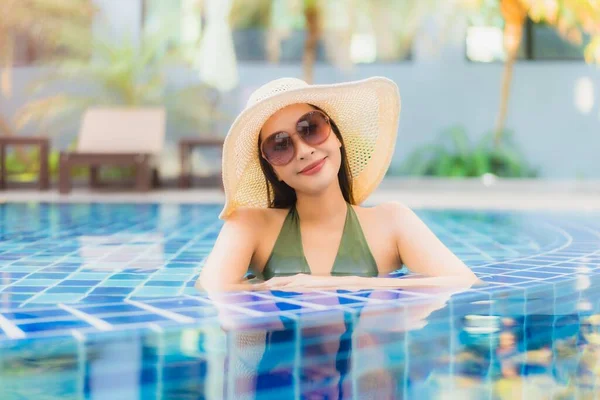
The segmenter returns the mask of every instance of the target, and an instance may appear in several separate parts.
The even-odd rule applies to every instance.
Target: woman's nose
[[[297,157],[300,161],[301,160],[305,159],[308,155],[313,154],[315,151],[314,147],[311,146],[304,141],[296,137],[296,140],[294,144],[296,147],[296,151]]]

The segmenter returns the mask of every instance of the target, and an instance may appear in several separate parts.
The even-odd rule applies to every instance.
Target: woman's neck
[[[346,213],[347,203],[343,196],[337,181],[324,191],[318,194],[297,193],[296,210],[301,221],[308,224],[317,223],[321,223],[325,221],[335,220],[337,216],[345,218]]]

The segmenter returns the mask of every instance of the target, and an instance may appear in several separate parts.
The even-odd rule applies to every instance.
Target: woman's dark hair
[[[261,154],[261,140],[259,135],[258,146],[258,152],[261,168],[265,177],[269,208],[289,208],[295,205],[297,199],[295,190],[284,182],[278,179],[271,165],[268,161],[263,158]],[[343,138],[335,122],[330,118],[331,127],[333,132],[342,144],[341,151],[341,165],[338,174],[339,185],[345,200],[351,204],[355,204],[353,195],[351,175],[344,143]],[[327,114],[319,107],[309,104],[313,108]]]

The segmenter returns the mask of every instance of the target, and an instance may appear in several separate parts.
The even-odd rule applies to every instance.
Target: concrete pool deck
[[[389,178],[384,180],[364,205],[375,204],[386,201],[400,201],[413,208],[489,209],[494,210],[510,209],[515,210],[550,210],[595,211],[600,210],[600,180],[587,180],[583,181],[565,180],[509,179],[486,180],[478,179],[427,179]],[[102,202],[149,203],[183,203],[212,204],[224,202],[224,194],[217,188],[195,188],[184,190],[172,188],[161,189],[141,194],[129,191],[99,190],[91,190],[86,187],[75,188],[70,195],[61,195],[55,190],[40,192],[34,189],[11,189],[0,193],[0,202]]]

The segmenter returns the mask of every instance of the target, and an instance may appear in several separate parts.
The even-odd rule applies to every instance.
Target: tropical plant
[[[501,98],[494,131],[494,145],[500,145],[505,129],[513,70],[522,41],[524,24],[528,18],[537,23],[546,23],[556,29],[563,37],[572,42],[581,44],[584,33],[591,37],[585,49],[585,59],[589,62],[600,62],[600,4],[596,1],[572,0],[460,0],[445,2],[435,0],[411,1],[379,0],[375,1],[355,0],[345,2],[312,0],[289,0],[286,4],[291,13],[301,13],[304,17],[304,27],[307,32],[303,58],[303,76],[308,82],[312,82],[317,43],[326,32],[326,28],[331,22],[343,19],[338,12],[331,12],[336,6],[347,7],[350,15],[362,14],[368,15],[377,43],[394,42],[403,42],[405,48],[426,18],[431,17],[438,10],[443,10],[442,17],[436,20],[441,26],[440,32],[444,32],[457,18],[465,14],[500,13],[504,22],[503,32],[506,55],[501,87]],[[272,12],[273,3],[267,0],[237,1],[232,13],[261,24],[265,23]],[[337,41],[334,47],[325,49],[333,55],[348,53],[349,40]],[[395,24],[391,23],[390,18],[401,18],[403,23]],[[354,21],[349,25],[355,30],[361,30],[359,24]],[[285,25],[281,17],[276,20],[279,26]],[[296,19],[288,18],[288,23],[296,23]],[[346,31],[346,36],[353,33]],[[349,11],[359,10],[355,13]]]
[[[30,182],[38,180],[39,168],[39,151],[36,149],[31,149],[25,148],[21,153],[17,152],[8,152],[6,155],[6,170],[10,172],[11,181],[20,182]],[[130,178],[134,176],[135,172],[133,167],[108,166],[101,169],[101,178],[110,180],[117,179]],[[51,149],[48,158],[48,165],[49,173],[51,178],[57,178],[59,172],[60,154],[60,150],[55,149]],[[71,169],[72,176],[77,178],[88,176],[88,168],[77,166]]]
[[[398,171],[390,171],[390,173],[398,172],[403,174],[423,176],[462,177],[478,177],[487,173],[491,173],[501,177],[534,177],[538,175],[538,171],[527,164],[524,156],[519,152],[510,132],[506,132],[500,145],[495,145],[493,132],[486,134],[477,143],[472,143],[463,127],[457,126],[444,131],[433,144],[428,144],[417,149],[409,155]]]
[[[184,131],[205,132],[211,120],[217,116],[212,101],[215,92],[202,83],[191,84],[181,88],[170,85],[167,79],[167,70],[183,62],[178,49],[172,49],[166,54],[162,54],[165,48],[162,34],[145,36],[140,46],[126,40],[116,43],[97,40],[91,43],[93,57],[89,59],[83,58],[63,59],[53,64],[54,68],[47,75],[33,83],[30,89],[35,98],[18,110],[15,124],[19,129],[32,122],[40,129],[52,133],[56,133],[77,121],[84,110],[91,106],[137,106],[164,105],[167,110],[169,129],[170,133]],[[66,83],[75,90],[45,90]],[[42,93],[53,93],[48,96]]]
[[[463,5],[467,5],[472,11],[480,13],[491,8],[499,9],[504,21],[503,36],[506,55],[501,87],[501,98],[495,126],[494,143],[498,146],[502,140],[502,135],[505,129],[512,76],[514,68],[522,42],[524,26],[528,18],[537,23],[545,23],[555,28],[560,35],[569,41],[582,45],[584,33],[591,37],[585,48],[584,55],[587,62],[600,62],[600,3],[596,1],[574,0],[462,0]]]
[[[273,0],[234,0],[232,6],[230,17],[230,23],[238,29],[260,28],[264,28],[268,26],[272,4]]]
[[[430,0],[402,2],[394,0],[290,0],[278,2],[267,0],[236,0],[233,5],[231,16],[232,25],[238,29],[253,28],[263,28],[269,31],[268,58],[272,61],[278,61],[279,55],[280,40],[288,36],[292,31],[302,29],[306,32],[302,57],[303,80],[312,82],[319,43],[323,41],[327,59],[337,66],[347,69],[352,63],[351,50],[352,38],[355,33],[367,33],[376,39],[378,56],[384,59],[391,59],[407,52],[411,39],[419,27],[422,20],[430,14],[431,10],[442,4],[441,0]],[[399,15],[402,19],[402,23],[396,22]]]
[[[304,0],[303,5],[303,12],[306,23],[306,36],[303,56],[302,60],[303,74],[307,82],[312,83],[314,74],[314,66],[317,56],[317,47],[322,32],[320,10],[317,0]]]
[[[89,50],[86,45],[91,35],[91,24],[95,9],[89,0],[0,0],[0,8],[3,16],[0,20],[0,97],[10,97],[12,93],[12,71],[17,40],[28,40],[34,43],[47,54],[57,51],[69,55],[85,53]],[[7,119],[0,116],[0,134],[10,134],[14,133]]]
[[[36,50],[43,55],[59,54],[71,56],[82,56],[90,49],[86,46],[91,34],[91,23],[96,10],[91,1],[73,0],[0,0],[0,9],[4,17],[0,19],[0,98],[10,98],[12,94],[12,72],[18,40],[35,44]],[[32,166],[39,164],[32,161],[32,157],[36,157],[38,153],[16,146],[15,151],[7,154],[7,169],[16,173],[18,180],[30,180],[37,172],[32,170]],[[13,136],[17,131],[8,117],[0,114],[0,135]]]

